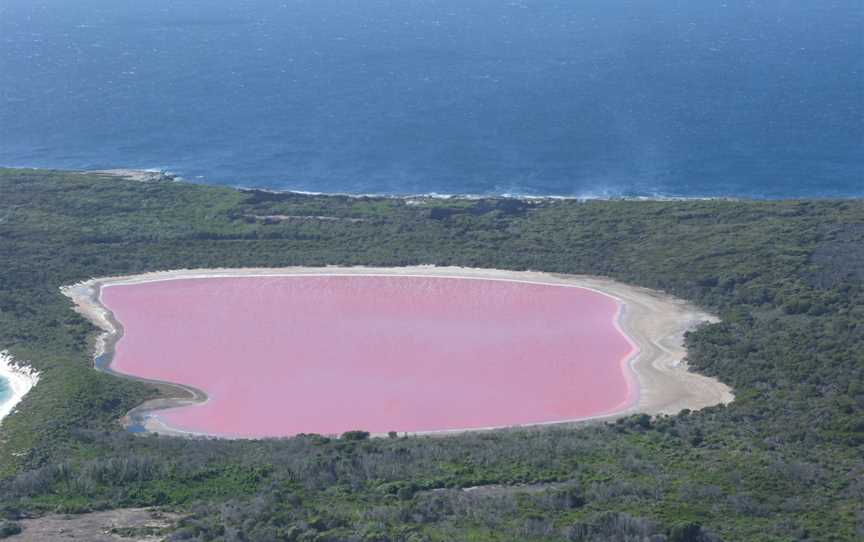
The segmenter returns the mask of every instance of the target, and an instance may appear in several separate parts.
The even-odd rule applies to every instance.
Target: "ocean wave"
[[[420,199],[439,200],[472,200],[495,199],[510,199],[528,201],[739,201],[743,199],[729,196],[687,196],[656,194],[644,195],[609,194],[605,193],[582,193],[575,195],[558,195],[552,194],[546,195],[526,194],[515,192],[478,194],[429,192],[425,193],[379,193],[375,192],[365,193],[310,191],[304,190],[260,188],[236,184],[231,187],[242,191],[253,192],[263,192],[275,194],[292,194],[308,196],[336,196],[356,199],[373,198],[401,200],[416,200]]]
[[[4,401],[0,402],[0,424],[2,424],[2,419],[13,412],[16,406],[23,398],[39,381],[41,374],[25,364],[14,361],[9,353],[4,351],[0,351],[0,375],[7,384],[10,389],[9,395]]]

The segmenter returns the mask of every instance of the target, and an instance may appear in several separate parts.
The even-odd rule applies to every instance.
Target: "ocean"
[[[1,406],[12,397],[12,390],[10,385],[8,381],[4,377],[0,376],[0,406]]]
[[[81,169],[150,168],[166,170],[193,182],[314,192],[551,195],[588,197],[653,196],[758,198],[864,196],[864,4],[859,0],[715,0],[264,0],[3,0],[0,4],[0,165]]]

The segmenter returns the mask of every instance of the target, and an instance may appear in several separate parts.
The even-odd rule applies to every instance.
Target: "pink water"
[[[375,433],[476,428],[571,420],[613,412],[631,404],[635,391],[627,363],[635,348],[616,326],[619,303],[610,297],[582,288],[493,280],[382,276],[284,276],[186,279],[104,287],[101,300],[125,327],[111,367],[116,371],[145,378],[186,384],[208,393],[204,404],[160,411],[157,416],[170,427],[193,432],[239,437],[284,436],[300,433],[332,434],[358,429]]]

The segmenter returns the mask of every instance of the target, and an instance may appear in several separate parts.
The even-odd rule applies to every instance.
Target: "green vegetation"
[[[0,346],[43,372],[42,380],[0,431],[0,514],[13,521],[23,514],[156,505],[188,512],[172,540],[544,541],[585,540],[727,541],[856,540],[864,533],[864,201],[666,202],[605,201],[415,200],[310,196],[243,191],[170,182],[145,183],[64,172],[0,170]],[[723,321],[687,335],[690,367],[734,386],[737,399],[732,405],[652,419],[635,418],[577,429],[555,428],[500,431],[440,438],[366,438],[361,428],[338,439],[310,434],[291,439],[237,442],[136,436],[122,432],[116,420],[157,389],[92,371],[88,350],[95,329],[75,313],[57,287],[91,277],[178,268],[307,265],[409,265],[434,264],[597,274],[669,292],[718,313]]]
[[[21,533],[22,531],[21,527],[17,523],[9,521],[0,521],[0,539],[8,538],[9,537]]]

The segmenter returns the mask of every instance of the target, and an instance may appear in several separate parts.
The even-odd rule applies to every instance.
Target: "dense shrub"
[[[172,536],[178,540],[533,540],[717,540],[717,533],[727,540],[853,540],[861,535],[864,426],[864,295],[860,262],[864,253],[864,201],[611,201],[411,200],[274,194],[167,182],[139,183],[87,175],[31,170],[0,170],[0,347],[41,370],[43,379],[0,429],[0,510],[6,518],[54,510],[79,511],[118,506],[170,505],[189,514]],[[327,265],[455,265],[602,275],[671,293],[717,313],[723,320],[687,334],[689,367],[733,385],[737,400],[730,405],[670,416],[634,416],[606,426],[499,431],[440,438],[369,438],[363,427],[339,439],[318,435],[250,442],[134,436],[120,431],[116,420],[159,389],[93,371],[89,356],[93,327],[72,311],[57,287],[91,277],[176,268]]]

